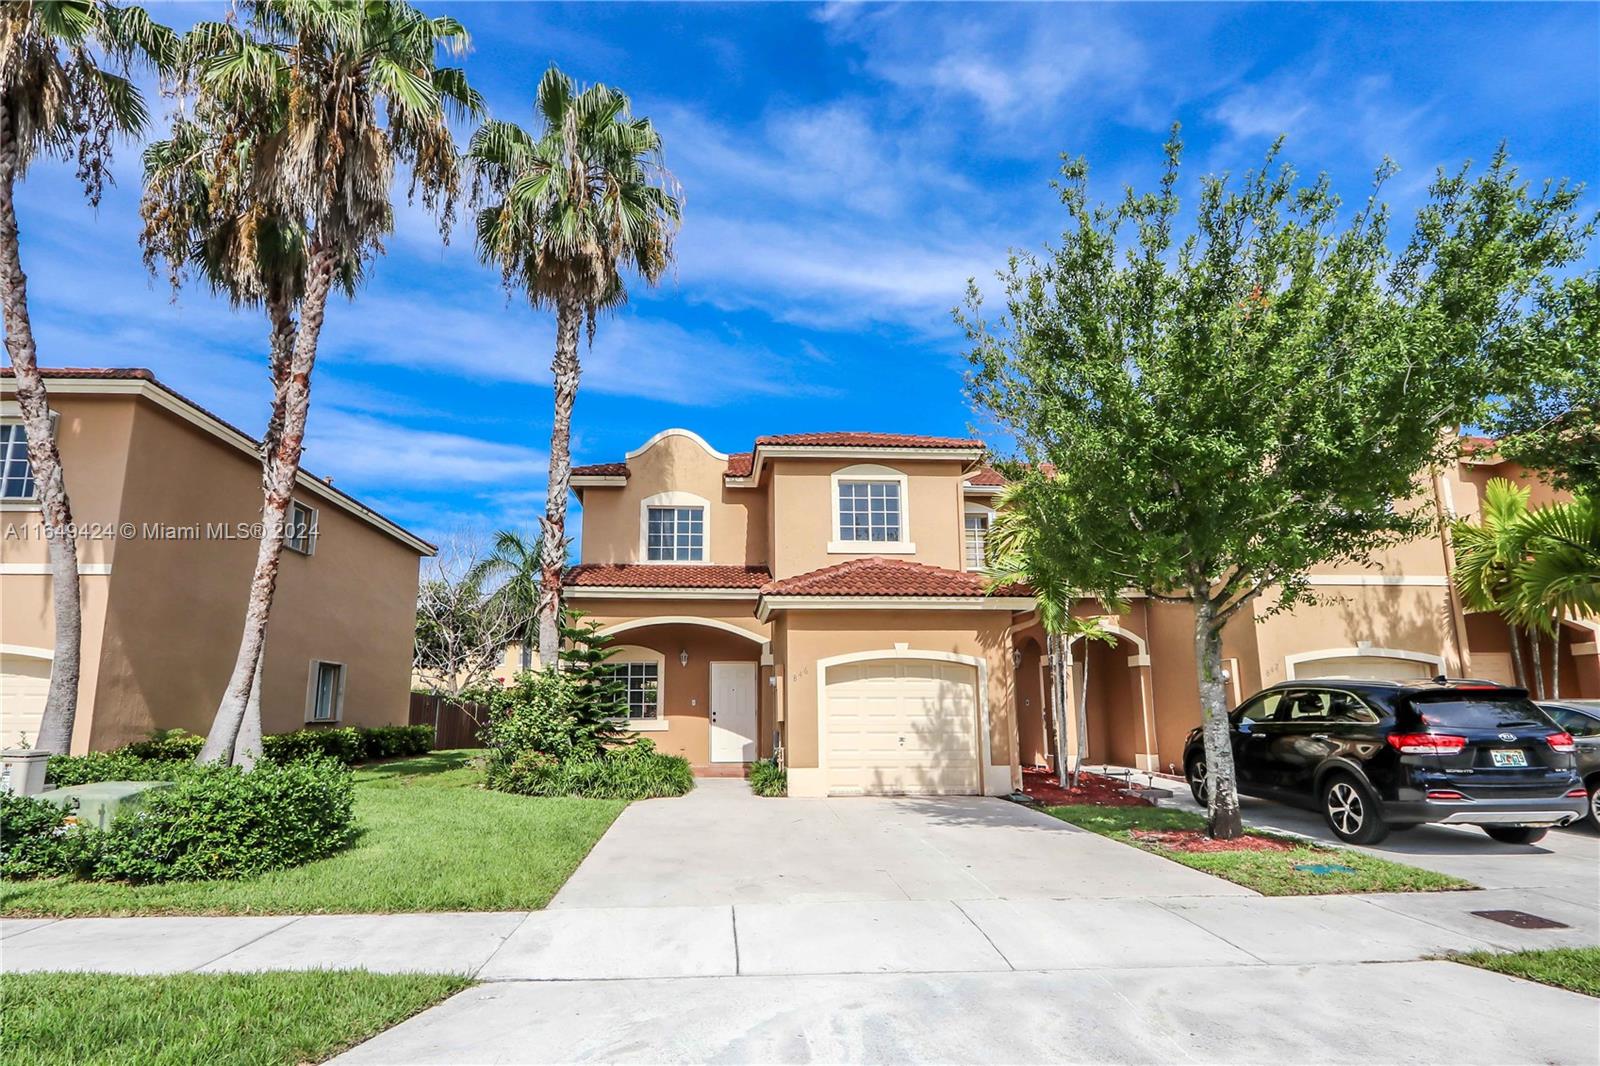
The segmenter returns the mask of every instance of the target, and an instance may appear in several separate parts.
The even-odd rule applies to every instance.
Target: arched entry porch
[[[1596,652],[1600,638],[1600,623],[1584,620],[1567,619],[1561,624],[1559,643],[1548,634],[1537,637],[1538,668],[1535,672],[1534,639],[1527,634],[1513,631],[1497,612],[1477,612],[1466,615],[1472,675],[1507,684],[1521,684],[1537,698],[1600,698],[1600,655]]]

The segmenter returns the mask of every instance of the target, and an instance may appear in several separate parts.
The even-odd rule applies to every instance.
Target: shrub
[[[359,729],[361,740],[361,759],[366,760],[422,755],[432,750],[436,737],[433,725],[406,725],[402,726],[385,726]]]
[[[46,773],[47,781],[57,788],[104,781],[138,781],[171,780],[192,762],[192,757],[180,759],[154,759],[135,756],[124,749],[111,752],[90,752],[80,756],[53,756],[48,759]]]
[[[589,798],[630,800],[683,795],[694,787],[692,772],[686,758],[658,753],[649,739],[642,739],[624,747],[607,749],[592,757],[559,760],[547,753],[531,749],[518,752],[499,764],[490,764],[488,779],[490,787],[503,791],[536,796],[573,796]]]
[[[507,766],[525,754],[537,754],[555,761],[594,758],[603,750],[598,740],[583,729],[577,708],[582,695],[576,678],[557,669],[519,674],[510,684],[474,692],[473,699],[486,707],[486,723],[479,735],[487,750],[486,760],[492,784],[496,770]]]
[[[21,878],[58,875],[67,872],[74,866],[78,849],[79,833],[67,825],[68,812],[57,804],[0,791],[0,877]]]
[[[761,759],[751,765],[749,776],[750,788],[755,795],[763,797],[782,797],[787,795],[786,770],[774,759]]]
[[[265,759],[276,763],[285,764],[311,756],[322,756],[334,759],[347,765],[361,761],[363,744],[360,732],[355,727],[333,727],[331,728],[301,729],[289,733],[268,735],[262,738],[262,752]]]
[[[264,761],[249,773],[230,766],[191,765],[176,776],[174,787],[153,792],[137,810],[120,813],[106,832],[95,834],[93,852],[82,857],[80,875],[93,880],[122,880],[138,883],[177,880],[237,879],[308,862],[344,848],[354,840],[354,784],[348,768],[328,758],[308,757],[282,766]]]
[[[189,733],[181,728],[155,730],[149,739],[126,745],[118,751],[139,758],[157,760],[192,760],[197,757],[204,743],[205,737]]]

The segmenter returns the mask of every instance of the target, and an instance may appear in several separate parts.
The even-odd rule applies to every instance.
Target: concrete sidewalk
[[[557,909],[528,913],[122,918],[0,921],[0,967],[9,972],[44,970],[156,973],[363,968],[378,972],[454,972],[490,981],[554,981],[882,973],[966,973],[1213,965],[1230,967],[1414,960],[1454,951],[1600,944],[1600,911],[1528,889],[1469,892],[1270,898],[1243,896],[1142,899],[1006,899],[847,901],[678,907]],[[1473,915],[1482,910],[1524,910],[1569,926],[1551,930],[1519,929]]]

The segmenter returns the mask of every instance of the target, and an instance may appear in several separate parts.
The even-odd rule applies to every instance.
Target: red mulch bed
[[[1121,793],[1128,785],[1121,781],[1089,773],[1080,774],[1078,788],[1060,788],[1054,774],[1044,770],[1025,769],[1023,773],[1025,793],[1041,804],[1051,806],[1082,804],[1105,806],[1155,806],[1151,801]]]
[[[1297,845],[1285,841],[1271,838],[1245,835],[1231,840],[1219,840],[1210,838],[1201,830],[1135,830],[1130,833],[1139,842],[1186,853],[1205,853],[1242,851],[1273,852],[1293,850]]]

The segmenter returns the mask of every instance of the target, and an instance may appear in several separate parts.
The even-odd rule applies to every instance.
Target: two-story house
[[[629,724],[705,772],[730,771],[783,747],[792,795],[875,793],[1006,793],[1019,784],[1021,767],[1051,765],[1062,720],[1069,754],[1078,748],[1074,715],[1055,713],[1043,629],[1027,588],[985,589],[983,542],[1004,478],[983,464],[981,441],[875,433],[825,433],[759,437],[750,453],[722,454],[693,432],[669,428],[617,462],[574,468],[572,481],[585,515],[579,564],[570,573],[567,598],[614,637],[630,694]],[[1319,601],[1286,613],[1236,616],[1224,634],[1225,665],[1233,701],[1276,681],[1333,676],[1419,677],[1444,672],[1513,680],[1509,636],[1497,616],[1466,613],[1450,593],[1448,551],[1438,536],[1407,543],[1359,564],[1322,567],[1311,577]],[[1074,613],[1100,617],[1113,642],[1077,642],[1066,675],[1067,705],[1088,704],[1087,759],[1172,772],[1199,714],[1191,611],[1133,594],[1121,615],[1086,600]],[[1559,649],[1546,639],[1541,659],[1567,695],[1600,696],[1600,660],[1593,621],[1569,620]],[[1486,449],[1469,447],[1458,465],[1440,473],[1432,488],[1445,511],[1472,516],[1489,477],[1532,478]],[[1547,487],[1534,482],[1537,504],[1552,497]]]
[[[259,539],[261,472],[257,442],[139,369],[46,370],[50,404],[76,524],[82,606],[81,672],[72,751],[105,750],[174,726],[204,734],[234,666]],[[302,470],[293,496],[290,533],[282,559],[262,667],[263,729],[271,733],[324,724],[380,725],[406,722],[420,558],[433,554],[432,546],[332,485]],[[0,747],[36,739],[55,646],[51,586],[44,531],[11,371],[6,367],[0,386]]]

